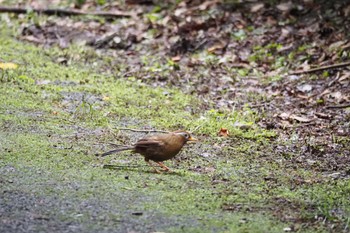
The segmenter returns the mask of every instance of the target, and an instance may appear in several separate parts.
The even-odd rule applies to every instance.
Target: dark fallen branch
[[[346,103],[348,104],[336,105],[334,105],[326,106],[327,109],[337,109],[346,108],[350,107],[350,103]]]
[[[75,9],[40,9],[30,8],[12,7],[0,6],[0,13],[5,13],[5,12],[9,13],[24,14],[31,11],[35,12],[39,14],[53,15],[62,16],[68,16],[85,15],[89,15],[105,17],[110,18],[131,17],[133,15],[130,13],[114,10],[111,12],[95,12],[97,11],[87,12]]]
[[[111,169],[112,167],[112,169],[115,168],[122,168],[137,167],[145,167],[149,165],[130,165],[132,164],[128,165],[114,165],[106,164],[102,166],[104,167],[103,168]]]
[[[339,68],[341,67],[350,66],[350,61],[348,62],[347,62],[336,64],[325,66],[320,67],[316,68],[308,69],[310,70],[305,70],[295,71],[289,74],[296,75],[307,73],[311,73],[315,72],[320,71],[331,69]]]
[[[145,133],[154,132],[165,133],[169,133],[169,131],[157,130],[143,130],[128,128],[118,128],[118,130],[126,130],[134,132],[147,132]]]

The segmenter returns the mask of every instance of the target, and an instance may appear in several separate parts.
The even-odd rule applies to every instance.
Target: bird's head
[[[190,133],[186,131],[179,130],[174,132],[173,133],[182,137],[183,137],[184,141],[184,142],[193,141],[198,141],[198,139],[197,139],[193,137],[192,137],[191,133]]]

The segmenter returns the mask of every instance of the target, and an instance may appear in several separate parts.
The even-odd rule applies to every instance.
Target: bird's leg
[[[149,166],[150,166],[154,169],[156,173],[161,174],[161,172],[153,166],[153,164],[148,160],[150,159],[145,159],[145,162],[149,164]]]
[[[170,170],[165,164],[161,162],[157,162],[155,161],[158,165],[164,169],[164,171],[169,171],[170,173]]]

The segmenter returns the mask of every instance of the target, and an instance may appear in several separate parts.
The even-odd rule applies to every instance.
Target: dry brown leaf
[[[344,15],[345,17],[349,17],[350,15],[350,5],[349,5],[343,9]]]
[[[295,120],[299,122],[306,123],[312,122],[315,119],[310,119],[305,117],[299,116],[298,116],[294,114],[284,112],[280,114],[279,113],[278,117],[285,121],[288,120]]]
[[[350,72],[348,72],[346,73],[340,77],[338,81],[341,83],[347,79],[349,79],[350,77]]]
[[[336,91],[336,92],[329,93],[329,97],[334,99],[338,101],[342,100],[343,99],[343,95],[340,91]]]
[[[337,41],[329,45],[329,48],[330,50],[337,49],[341,48],[344,44],[346,44],[347,41],[343,40],[344,41]]]
[[[298,94],[297,97],[301,99],[307,100],[311,98],[311,97],[306,95]],[[313,96],[312,95],[312,97],[313,97]]]
[[[216,45],[215,45],[209,48],[208,47],[208,52],[213,52],[217,50],[223,49],[224,46],[220,44]]]
[[[282,121],[281,119],[280,126],[282,128],[289,128],[293,126],[287,121],[283,120]]]
[[[314,88],[309,84],[303,84],[301,85],[300,85],[296,87],[298,91],[302,92],[304,93],[309,92]]]
[[[176,57],[172,57],[171,59],[173,62],[177,62],[181,60],[181,56],[174,56]]]
[[[264,8],[264,3],[256,3],[258,4],[254,4],[251,8],[250,11],[253,13],[257,12],[263,8]]]
[[[209,9],[207,8],[211,7],[220,2],[219,0],[215,0],[213,1],[206,1],[200,5],[199,5],[198,9],[203,11]]]
[[[313,121],[315,119],[310,119],[305,117],[294,115],[296,114],[291,114],[289,117],[289,119],[295,120],[302,123],[308,123]]]
[[[221,128],[219,132],[218,131],[218,136],[223,137],[228,137],[229,136],[229,132],[227,128]]]
[[[290,0],[289,2],[281,3],[277,5],[276,4],[276,8],[280,10],[281,11],[287,12],[292,10],[293,6],[293,4]]]
[[[283,120],[285,120],[289,119],[289,118],[291,114],[289,113],[284,112],[280,114],[277,116]]]
[[[30,35],[22,37],[22,39],[33,43],[37,43],[38,44],[43,43],[43,41],[39,39],[34,36]]]
[[[326,53],[323,52],[317,61],[318,61],[318,63],[324,62],[326,57]]]

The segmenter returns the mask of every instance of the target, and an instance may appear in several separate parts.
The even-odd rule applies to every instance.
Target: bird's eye
[[[185,133],[184,135],[187,140],[189,138],[189,134]]]

